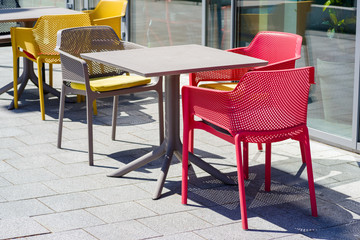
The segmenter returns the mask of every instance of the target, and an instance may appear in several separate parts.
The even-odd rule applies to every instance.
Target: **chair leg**
[[[43,83],[42,66],[42,65],[41,61],[37,60],[38,70],[38,84],[39,92],[40,104],[40,108],[42,120],[45,120],[45,111],[44,100]]]
[[[241,144],[239,135],[236,135],[235,138],[236,156],[237,164],[238,184],[239,191],[240,207],[241,211],[242,227],[245,230],[249,229],[248,228],[247,215],[246,200],[245,193],[244,176],[242,164],[241,149]]]
[[[305,150],[304,143],[301,141],[299,142],[302,159],[302,162],[303,164],[306,163],[306,159]]]
[[[244,174],[244,178],[247,179],[249,178],[249,157],[248,146],[249,146],[248,142],[243,142],[243,166]]]
[[[189,144],[189,137],[190,133],[188,121],[187,122],[184,118],[183,137],[183,141],[182,160],[182,204],[187,204],[188,184],[188,164]]]
[[[265,191],[270,191],[271,187],[271,143],[266,143],[265,156]]]
[[[191,131],[190,129],[189,138],[189,152],[194,153],[194,129],[192,129]]]
[[[53,86],[53,64],[50,63],[49,66],[49,84],[52,88]]]
[[[304,148],[306,164],[307,168],[308,180],[309,190],[312,213],[312,216],[316,217],[318,216],[317,212],[317,208],[315,191],[313,174],[312,165],[311,155],[310,148],[310,141],[308,133],[308,132],[307,128],[305,134],[304,139]]]
[[[158,92],[158,105],[159,123],[159,132],[160,146],[164,140],[164,116],[163,95],[162,88],[161,86]]]
[[[87,116],[88,134],[88,147],[89,161],[89,165],[92,166],[94,165],[93,156],[93,126],[92,122],[93,114],[92,105],[93,101],[88,95],[86,99],[87,109]]]
[[[261,143],[256,144],[258,145],[258,150],[261,151],[263,150],[262,145]]]
[[[58,134],[57,147],[61,149],[62,135],[63,122],[64,112],[65,101],[66,91],[66,87],[64,83],[63,82],[62,86],[60,98],[59,114],[58,123]]]
[[[97,110],[97,106],[96,99],[92,102],[93,114],[96,115],[98,114]]]
[[[119,98],[118,96],[114,96],[113,99],[113,105],[112,122],[112,134],[111,139],[114,140],[115,140],[116,135],[117,119],[118,106]]]
[[[14,95],[13,93],[14,101],[14,108],[17,109],[18,107],[18,88],[17,90],[18,85],[19,67],[19,63],[18,58],[13,57],[13,83]]]

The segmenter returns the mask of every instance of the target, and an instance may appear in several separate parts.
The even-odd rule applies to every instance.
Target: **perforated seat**
[[[158,95],[159,115],[159,132],[160,144],[164,138],[162,78],[152,79],[134,75],[130,75],[122,70],[96,62],[82,59],[80,53],[99,52],[103,52],[119,50],[125,50],[138,48],[142,48],[142,46],[120,40],[113,29],[108,26],[93,26],[89,27],[71,28],[62,30],[58,32],[57,46],[56,50],[60,53],[63,79],[59,112],[59,120],[58,141],[57,146],[61,149],[63,120],[64,114],[65,96],[68,94],[77,94],[86,96],[87,114],[88,138],[89,165],[94,165],[93,154],[93,139],[92,120],[93,110],[92,105],[95,100],[99,98],[113,97],[112,139],[115,140],[117,118],[118,96],[124,94],[148,91],[156,91]]]
[[[244,145],[244,152],[248,143],[266,143],[265,170],[265,190],[270,192],[271,156],[271,143],[290,139],[299,140],[303,163],[306,163],[312,215],[317,217],[317,211],[310,148],[310,143],[307,125],[307,108],[309,89],[314,80],[314,67],[305,67],[307,68],[274,71],[255,71],[246,73],[237,85],[233,91],[221,91],[191,86],[183,86],[182,91],[183,115],[183,155],[182,168],[183,172],[182,179],[182,203],[187,204],[188,168],[188,157],[190,137],[196,128],[206,131],[235,145],[241,214],[243,230],[248,228],[245,196],[244,179],[248,172],[248,163],[244,153],[244,159],[242,158],[241,141]],[[196,121],[194,116],[201,119]]]
[[[38,83],[41,115],[43,120],[45,120],[45,109],[43,87],[42,65],[45,63],[49,63],[49,77],[50,85],[52,85],[52,64],[60,64],[60,58],[59,53],[54,50],[56,43],[57,31],[64,28],[84,26],[90,26],[91,24],[88,14],[71,14],[69,15],[49,15],[40,17],[33,28],[27,28],[19,27],[11,28],[11,40],[13,53],[14,103],[14,107],[18,109],[18,95],[17,91],[18,71],[17,72],[18,66],[17,59],[23,57],[37,63],[38,73]]]

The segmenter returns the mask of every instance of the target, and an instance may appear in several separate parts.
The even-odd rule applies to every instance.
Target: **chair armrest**
[[[226,51],[235,53],[239,54],[246,55],[246,50],[247,52],[248,47],[241,47],[237,48],[227,49]]]
[[[63,81],[66,81],[80,83],[88,85],[89,83],[88,81],[89,77],[88,73],[88,69],[86,61],[82,59],[65,52],[58,49],[54,49],[60,53],[61,63]]]
[[[300,58],[301,57],[297,57],[295,58],[289,59],[282,61],[266,65],[267,66],[256,67],[252,70],[257,71],[276,70],[288,69],[295,68],[295,64],[296,60]]]
[[[125,50],[138,49],[142,48],[146,48],[147,47],[131,42],[123,41],[124,47]]]
[[[20,48],[28,53],[32,55],[36,58],[39,51],[39,48],[35,40],[33,33],[32,28],[17,27],[10,28],[12,47],[13,45],[13,51],[16,50],[18,51],[18,48]]]
[[[218,126],[226,129],[230,124],[230,119],[229,117],[232,110],[229,104],[231,101],[229,92],[217,90],[202,88],[191,86],[183,86],[182,89],[183,113],[185,117],[187,113],[191,114],[188,117],[195,115],[209,122]]]
[[[233,69],[221,70],[211,71],[192,73],[189,74],[189,85],[192,86],[197,86],[200,81],[236,81],[240,80],[245,73],[252,69],[253,68],[242,68],[240,69]],[[238,47],[240,48],[227,49],[226,51],[244,55],[248,55],[246,53],[247,47]]]
[[[91,14],[94,10],[84,10],[81,12]]]
[[[118,16],[110,17],[95,19],[92,20],[95,25],[106,25],[104,24],[102,23],[104,22],[110,22],[117,21],[121,22],[120,21],[123,16],[121,15]]]

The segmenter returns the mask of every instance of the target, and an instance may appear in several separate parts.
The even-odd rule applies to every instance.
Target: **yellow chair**
[[[95,9],[91,10],[83,11],[89,14],[91,21],[92,25],[106,25],[112,27],[120,39],[121,39],[121,18],[125,16],[127,4],[129,2],[125,0],[101,0],[97,5]]]
[[[33,28],[14,27],[10,29],[13,54],[14,100],[14,107],[18,109],[18,94],[17,89],[18,81],[17,77],[18,61],[17,61],[19,57],[23,57],[37,63],[38,73],[38,83],[40,103],[40,108],[42,116],[42,120],[45,120],[45,112],[43,88],[42,66],[45,62],[49,64],[49,81],[52,86],[52,64],[60,64],[60,54],[54,50],[56,46],[57,31],[66,28],[84,26],[90,26],[91,24],[90,19],[88,14],[72,14],[70,15],[52,15],[40,17]]]

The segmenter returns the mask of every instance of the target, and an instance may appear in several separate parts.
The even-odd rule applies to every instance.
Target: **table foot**
[[[0,95],[8,91],[13,88],[13,82],[11,82],[1,88],[0,91]]]
[[[179,151],[175,151],[171,150],[166,153],[164,159],[165,157],[161,170],[160,175],[157,181],[157,184],[153,197],[154,200],[158,199],[161,197],[161,193],[168,173],[169,167],[170,167],[173,156],[175,156],[180,162],[181,160],[181,154]]]
[[[162,144],[151,152],[146,154],[143,156],[133,161],[117,171],[111,174],[110,174],[106,176],[113,177],[120,177],[126,174],[143,166],[150,162],[159,158],[165,153],[165,147],[166,145],[164,141]]]
[[[19,100],[25,88],[25,86],[26,86],[29,79],[24,80],[23,78],[21,81],[21,84],[18,90],[18,100]],[[10,105],[9,104],[8,110],[10,110],[14,109],[14,101],[13,99]]]

